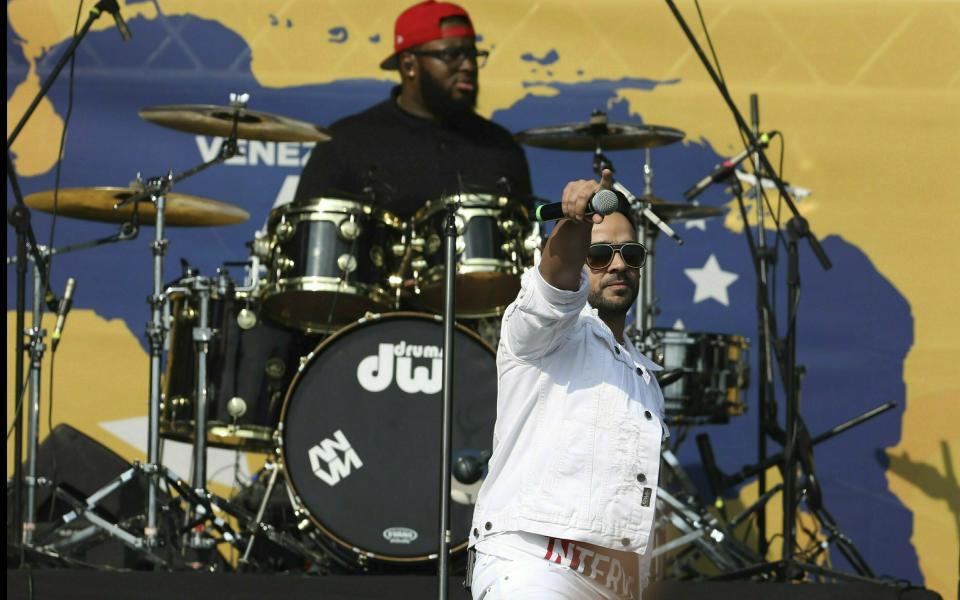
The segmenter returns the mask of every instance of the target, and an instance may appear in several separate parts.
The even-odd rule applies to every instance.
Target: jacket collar
[[[585,320],[588,326],[598,338],[605,342],[612,353],[618,345],[611,330],[602,320],[598,315],[598,310],[586,304],[580,314]],[[631,356],[636,365],[641,366],[650,371],[662,371],[663,367],[655,363],[639,351],[635,346],[629,336],[625,336],[623,346]]]

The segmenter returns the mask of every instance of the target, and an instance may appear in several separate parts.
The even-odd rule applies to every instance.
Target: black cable
[[[51,485],[50,508],[48,514],[48,521],[52,521],[55,513],[56,499],[56,491],[59,486],[57,455],[56,448],[53,448],[52,457]],[[52,417],[53,411],[54,387],[55,350],[51,349],[49,372],[49,390],[48,419],[48,437],[53,435],[53,421]]]
[[[726,89],[726,82],[714,46],[704,19],[702,11],[698,0],[694,0],[701,26],[704,32],[714,63],[714,67],[716,70],[721,83]]]
[[[70,58],[68,86],[68,102],[63,124],[57,157],[53,198],[53,210],[49,235],[48,247],[53,250],[56,224],[58,219],[59,195],[62,165],[64,156],[66,132],[72,115],[74,101],[75,65],[76,52]],[[73,41],[77,38],[84,0],[80,0],[74,26]],[[52,254],[48,259],[47,280],[49,284],[52,264]]]

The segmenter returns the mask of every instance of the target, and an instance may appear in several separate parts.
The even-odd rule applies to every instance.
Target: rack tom
[[[455,293],[456,315],[463,318],[477,318],[497,316],[518,296],[521,274],[534,264],[534,256],[540,246],[539,231],[532,226],[527,207],[519,201],[504,195],[486,194],[463,194],[428,202],[414,217],[413,249],[419,256],[412,263],[419,301],[428,311],[443,312],[445,262],[444,229],[448,213],[447,204],[450,199],[461,203],[455,218],[457,235],[456,244],[457,275]]]
[[[317,198],[304,203],[284,205],[272,211],[268,224],[270,243],[267,280],[262,293],[264,313],[279,323],[311,332],[330,332],[369,313],[392,308],[397,300],[389,281],[402,252],[403,223],[397,217],[368,203],[336,198]]]

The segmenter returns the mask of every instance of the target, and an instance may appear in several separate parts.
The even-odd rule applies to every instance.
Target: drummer
[[[531,194],[530,176],[524,152],[506,129],[475,113],[479,88],[478,73],[489,53],[477,48],[474,28],[466,10],[454,4],[429,0],[406,9],[395,21],[394,52],[381,63],[381,69],[399,71],[401,83],[392,89],[389,98],[357,114],[339,120],[331,125],[332,141],[316,146],[301,176],[294,204],[323,196],[374,199],[382,207],[406,220],[428,201],[461,191],[468,192],[503,193],[521,197]]]

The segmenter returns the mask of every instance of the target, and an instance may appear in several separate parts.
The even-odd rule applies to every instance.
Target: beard
[[[421,70],[420,91],[424,104],[429,111],[438,117],[445,118],[473,111],[476,107],[479,85],[475,82],[475,90],[459,98],[454,98],[451,91],[446,89],[425,70]]]
[[[602,315],[622,315],[627,313],[638,296],[639,288],[639,274],[626,274],[621,277],[604,278],[596,288],[591,290],[588,297],[588,303]],[[627,283],[628,293],[610,297],[604,296],[603,292],[607,286],[616,282]]]

